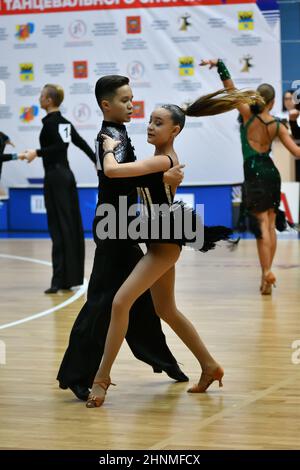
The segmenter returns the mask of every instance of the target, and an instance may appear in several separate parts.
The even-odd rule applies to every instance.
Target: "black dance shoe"
[[[60,381],[59,386],[60,388],[64,390],[65,390],[69,388],[78,399],[83,401],[87,401],[90,392],[88,388],[87,387],[76,384],[69,386],[70,385],[66,385],[61,382]]]
[[[156,373],[160,373],[164,370],[169,377],[178,382],[185,382],[189,381],[189,379],[183,372],[180,368],[178,364],[174,364],[174,365],[168,367],[162,370],[161,368],[157,367],[153,367],[153,372]]]
[[[52,286],[43,292],[46,294],[56,294],[58,292],[59,288],[60,287],[54,286]]]
[[[52,286],[43,292],[46,294],[55,294],[60,290],[66,290],[70,291],[71,290],[71,286]]]

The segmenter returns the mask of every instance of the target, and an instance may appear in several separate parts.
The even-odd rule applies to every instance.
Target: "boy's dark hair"
[[[102,110],[101,102],[105,99],[109,100],[113,98],[116,93],[116,90],[121,87],[129,84],[129,78],[124,76],[116,75],[107,75],[102,77],[96,82],[95,89],[95,95],[99,106]]]

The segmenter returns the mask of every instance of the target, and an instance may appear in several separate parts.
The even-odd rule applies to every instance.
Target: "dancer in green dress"
[[[281,180],[279,172],[270,156],[272,142],[277,136],[283,144],[295,157],[300,158],[300,149],[290,136],[285,126],[277,119],[273,117],[270,113],[274,105],[275,97],[275,89],[269,84],[262,84],[256,89],[263,99],[262,103],[253,105],[242,104],[238,108],[241,119],[241,139],[244,164],[243,205],[250,222],[250,228],[257,240],[258,254],[262,271],[260,290],[263,295],[272,294],[272,287],[277,280],[271,270],[277,244],[276,228],[281,231],[286,229],[285,214],[279,210],[281,190]],[[221,59],[214,60],[203,60],[200,65],[208,65],[217,68],[220,77],[226,89],[235,89],[234,83],[228,70]]]

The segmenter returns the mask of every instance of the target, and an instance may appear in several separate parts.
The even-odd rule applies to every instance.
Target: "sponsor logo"
[[[253,11],[240,11],[242,12],[238,12],[238,18],[239,30],[253,30],[254,28],[254,15]]]
[[[85,36],[87,31],[87,27],[85,22],[81,20],[75,20],[70,24],[69,28],[69,32],[72,38],[76,39],[80,39],[84,37]]]
[[[253,62],[252,64],[253,57],[251,55],[247,55],[240,59],[240,62],[243,64],[241,69],[240,71],[245,73],[250,72],[251,68],[254,67]]]
[[[73,110],[73,115],[75,119],[78,123],[83,123],[87,121],[88,121],[91,116],[91,111],[90,107],[86,104],[85,103],[81,103],[77,105],[76,105]]]
[[[133,111],[132,118],[134,118],[143,119],[145,116],[145,105],[144,101],[133,101]]]
[[[187,13],[181,16],[180,16],[179,20],[180,24],[179,29],[181,31],[187,31],[190,26],[192,26],[192,23],[188,20],[192,17]]]
[[[182,76],[193,76],[194,74],[194,58],[189,56],[185,57],[180,57],[179,60],[179,75]]]
[[[128,63],[127,72],[131,80],[137,80],[141,79],[144,75],[145,71],[145,68],[142,62],[138,61],[134,61],[129,64]]]
[[[73,72],[74,78],[82,79],[88,77],[88,62],[86,61],[74,61],[73,64]]]
[[[23,81],[33,81],[34,79],[34,67],[32,63],[21,63],[23,64],[19,64],[19,72],[20,80]]]
[[[28,24],[16,25],[16,33],[15,35],[19,41],[26,41],[33,33],[35,29],[35,27],[34,23],[26,23]]]
[[[39,107],[35,105],[31,105],[33,106],[25,107],[21,107],[19,116],[22,121],[26,123],[28,123],[34,120],[34,118],[38,115],[39,109]]]
[[[128,16],[127,18],[126,16],[127,34],[137,34],[141,33],[141,17],[139,16]]]

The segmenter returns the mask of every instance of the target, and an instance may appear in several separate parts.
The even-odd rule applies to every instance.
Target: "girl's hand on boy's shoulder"
[[[105,134],[101,134],[102,140],[102,144],[104,152],[105,151],[109,150],[113,150],[121,143],[119,140],[115,140],[109,136]]]

